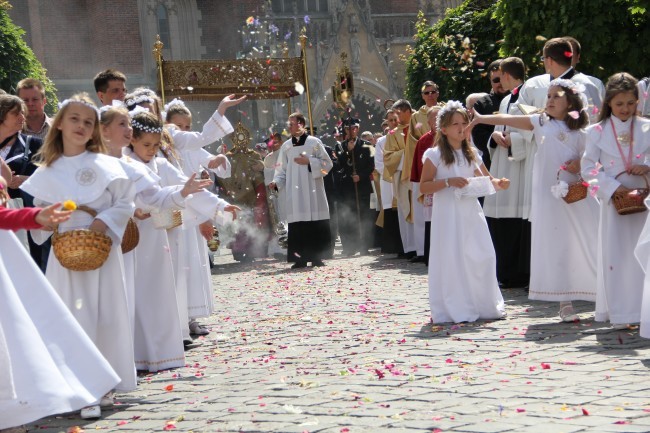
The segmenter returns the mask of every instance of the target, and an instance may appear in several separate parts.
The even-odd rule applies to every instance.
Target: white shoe
[[[99,406],[102,407],[106,407],[113,406],[115,402],[114,396],[114,392],[109,392],[101,398]]]
[[[624,330],[629,328],[629,324],[612,324],[612,328],[616,330]]]
[[[559,314],[563,322],[567,322],[568,323],[578,321],[580,320],[580,318],[575,312],[571,304],[561,306]]]
[[[89,406],[82,409],[81,409],[80,413],[80,417],[83,419],[97,419],[101,417],[101,409],[99,405],[95,405],[93,406]]]

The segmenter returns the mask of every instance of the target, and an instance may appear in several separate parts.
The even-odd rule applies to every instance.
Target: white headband
[[[100,117],[100,112],[97,107],[93,104],[92,103],[81,100],[66,99],[58,104],[59,111],[60,110],[61,110],[65,107],[71,103],[78,103],[86,106],[92,109],[96,113],[98,120]]]
[[[461,109],[465,109],[461,102],[455,100],[451,100],[446,103],[439,111],[437,115],[437,130],[441,132],[441,121],[443,116],[448,112],[455,111]]]
[[[115,108],[126,107],[126,106],[123,101],[118,100],[114,99],[111,104],[112,105],[105,105],[99,108],[99,111],[100,115],[112,108]]]
[[[570,89],[574,94],[584,93],[586,89],[582,83],[578,83],[568,79],[557,78],[550,82],[549,87],[557,86]]]
[[[154,99],[150,96],[145,94],[140,94],[129,99],[125,100],[126,105],[130,107],[144,103],[148,103],[152,104],[154,103]]]

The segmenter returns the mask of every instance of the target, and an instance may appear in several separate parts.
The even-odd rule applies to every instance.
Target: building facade
[[[41,0],[11,1],[13,8],[9,13],[12,19],[26,31],[26,39],[56,85],[59,98],[64,98],[75,92],[86,91],[93,95],[92,78],[98,71],[111,67],[124,72],[128,78],[128,89],[143,86],[156,87],[156,65],[151,51],[157,34],[164,43],[163,55],[169,60],[253,58],[280,57],[287,46],[291,56],[300,54],[298,37],[302,28],[306,28],[308,39],[307,53],[314,124],[323,118],[332,104],[331,88],[340,65],[341,53],[346,53],[355,84],[355,93],[363,94],[380,108],[385,99],[397,99],[403,95],[405,66],[400,57],[412,41],[418,11],[422,11],[432,24],[443,16],[446,9],[461,4],[459,0],[275,0]],[[258,141],[268,135],[269,128],[282,131],[288,110],[286,101],[250,101],[228,117],[244,122]],[[215,108],[215,103],[191,102],[197,123],[208,117]],[[292,99],[292,109],[306,112],[306,101],[304,96]]]

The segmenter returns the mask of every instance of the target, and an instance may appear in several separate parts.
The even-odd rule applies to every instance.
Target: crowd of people
[[[429,297],[432,323],[461,322],[503,318],[507,313],[500,289],[526,287],[531,299],[558,302],[561,321],[580,321],[571,301],[595,301],[595,318],[621,328],[640,323],[640,336],[650,337],[650,232],[644,200],[650,190],[650,128],[647,79],[638,80],[624,72],[611,76],[606,83],[576,70],[581,48],[574,38],[548,39],[543,49],[544,74],[526,79],[526,65],[516,56],[498,60],[489,65],[490,93],[469,95],[465,101],[439,101],[440,88],[430,80],[420,87],[424,105],[415,111],[407,99],[396,100],[385,114],[381,133],[362,132],[360,120],[349,116],[338,125],[334,148],[310,133],[303,113],[289,115],[286,137],[274,132],[256,170],[262,172],[265,186],[257,194],[267,197],[277,223],[286,223],[286,234],[275,227],[265,237],[269,244],[268,254],[282,254],[294,269],[325,266],[340,239],[343,257],[371,252],[392,255],[428,266]],[[194,336],[210,332],[197,321],[214,313],[207,241],[213,237],[216,222],[243,210],[212,184],[233,174],[228,156],[208,153],[204,147],[234,132],[225,111],[246,99],[226,96],[199,132],[191,132],[192,114],[182,101],[174,100],[164,106],[154,91],[142,87],[127,93],[125,75],[109,68],[93,79],[101,108],[85,93],[65,98],[53,119],[46,116],[44,85],[29,77],[18,83],[16,95],[0,94],[0,288],[3,298],[0,308],[0,427],[1,433],[25,431],[19,425],[53,414],[79,410],[82,418],[100,418],[101,407],[113,404],[113,393],[134,390],[138,371],[153,372],[185,365],[184,351]],[[80,236],[93,236],[93,246],[103,244],[103,259],[92,269],[78,270],[64,258],[84,246]],[[137,245],[128,244],[136,230]]]

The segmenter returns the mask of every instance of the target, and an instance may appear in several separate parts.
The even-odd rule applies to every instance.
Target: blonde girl
[[[567,205],[561,198],[562,192],[558,185],[558,175],[562,182],[577,182],[580,169],[580,158],[585,149],[586,133],[583,128],[588,124],[588,116],[585,109],[584,85],[565,79],[556,79],[550,83],[544,113],[527,116],[502,114],[487,116],[476,114],[468,130],[476,124],[483,123],[495,125],[505,125],[533,132],[538,146],[533,162],[531,219],[531,264],[529,294],[529,299],[560,302],[559,317],[566,322],[572,322],[580,319],[571,302],[575,300],[595,301],[596,259],[598,216],[597,212],[598,202],[589,195],[584,199]]]
[[[496,189],[508,189],[509,183],[508,179],[492,179],[482,162],[477,150],[468,143],[463,134],[469,122],[467,111],[459,101],[449,101],[438,113],[435,146],[424,152],[420,189],[421,194],[433,194],[431,220],[436,222],[431,226],[430,245],[435,245],[438,253],[430,255],[428,268],[429,298],[432,323],[457,322],[471,322],[481,319],[498,319],[505,316],[504,302],[499,289],[496,277],[496,259],[486,221],[476,196],[458,199],[456,192],[468,187],[471,178],[481,176]]]
[[[98,270],[79,272],[64,268],[53,253],[50,254],[46,276],[70,311],[121,379],[116,387],[117,391],[130,391],[136,388],[136,379],[133,355],[133,342],[129,319],[120,243],[129,217],[133,214],[135,189],[120,161],[105,154],[106,149],[100,134],[98,111],[91,99],[85,94],[78,94],[62,102],[40,152],[41,167],[20,187],[35,198],[35,205],[40,206],[70,200],[93,209],[98,213],[94,217],[84,212],[74,212],[71,218],[59,226],[59,232],[81,228],[97,231],[108,235],[113,241],[108,259]],[[81,411],[82,418],[97,418],[102,414],[98,403]],[[52,233],[41,230],[33,230],[33,236],[36,242],[44,242]],[[101,404],[111,404],[113,399],[109,395]]]

